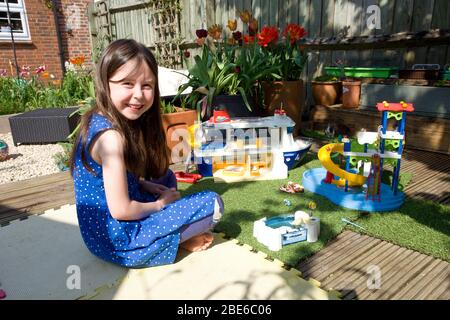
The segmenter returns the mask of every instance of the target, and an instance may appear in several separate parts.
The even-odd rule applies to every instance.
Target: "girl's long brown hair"
[[[71,170],[72,176],[75,165],[75,155],[79,144],[81,144],[81,159],[84,167],[93,174],[93,169],[88,165],[85,152],[86,141],[91,117],[95,113],[100,113],[112,123],[112,127],[122,135],[124,143],[124,157],[127,170],[133,173],[136,177],[159,178],[167,172],[169,165],[169,157],[160,112],[160,96],[158,84],[158,70],[156,60],[148,48],[132,39],[121,39],[113,42],[106,48],[97,66],[96,79],[96,105],[81,117],[80,130],[72,151],[71,162]],[[129,61],[137,58],[137,68],[146,63],[155,76],[154,99],[153,105],[139,119],[132,121],[123,116],[114,106],[110,97],[109,80],[119,68]]]

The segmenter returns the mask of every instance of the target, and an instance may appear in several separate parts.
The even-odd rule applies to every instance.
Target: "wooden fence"
[[[332,65],[338,60],[344,61],[347,65],[358,66],[394,66],[407,69],[416,63],[437,63],[443,66],[450,63],[450,40],[448,36],[436,39],[432,42],[421,39],[419,32],[434,29],[450,29],[450,2],[446,0],[169,0],[161,1],[151,0],[130,2],[129,0],[108,0],[94,3],[89,9],[94,48],[102,48],[100,40],[131,37],[151,47],[157,47],[159,56],[171,58],[165,64],[182,69],[179,47],[191,47],[194,42],[196,29],[205,28],[216,23],[225,27],[229,19],[238,19],[238,30],[247,31],[238,17],[238,13],[244,9],[250,10],[258,21],[260,28],[265,25],[275,25],[282,29],[289,23],[298,23],[304,26],[308,33],[311,55],[302,79],[307,81],[322,73],[324,66]],[[157,3],[179,3],[181,10],[168,21],[161,18],[161,11]],[[367,9],[375,4],[379,9],[380,29],[368,29],[367,20],[375,13]],[[385,35],[394,34],[401,35],[400,40],[371,46],[370,39]],[[345,45],[322,45],[324,39],[341,39],[360,39]],[[415,41],[408,39],[411,35],[408,31],[419,35]],[[309,100],[309,88],[306,94]],[[173,32],[167,33],[168,28]],[[162,35],[161,30],[167,32]]]

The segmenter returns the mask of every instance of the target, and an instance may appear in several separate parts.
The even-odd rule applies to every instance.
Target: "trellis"
[[[172,68],[176,68],[182,63],[179,45],[181,42],[180,15],[181,9],[179,0],[149,0],[141,2],[132,2],[121,0],[98,1],[90,5],[88,10],[93,49],[94,53],[94,60],[97,58],[105,46],[113,40],[121,38],[133,38],[152,49],[158,61],[159,65]]]
[[[170,0],[168,1],[151,1],[151,10],[150,10],[152,25],[154,29],[155,39],[153,42],[155,47],[156,56],[160,65],[167,67],[175,67],[182,64],[179,45],[181,41],[180,36],[180,26],[179,17],[181,9],[178,0]]]

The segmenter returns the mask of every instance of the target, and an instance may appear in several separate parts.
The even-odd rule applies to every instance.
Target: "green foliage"
[[[165,114],[177,112],[177,110],[175,106],[172,102],[161,99],[160,104],[161,110],[161,114]]]
[[[57,143],[62,146],[63,150],[64,151],[56,153],[53,157],[55,163],[61,171],[63,171],[67,170],[70,166],[70,156],[73,146],[73,142],[60,142],[62,143]]]
[[[336,76],[328,75],[321,75],[323,76],[319,76],[315,78],[314,77],[314,81],[319,82],[338,82],[339,80]]]
[[[56,81],[46,81],[36,76],[29,78],[24,78],[0,77],[0,115],[19,113],[42,108],[64,107],[78,105],[80,100],[84,99],[90,95],[90,91],[93,87],[93,79],[89,73],[81,73],[74,71],[67,71],[62,82]]]
[[[284,40],[286,41],[275,44],[271,44],[266,48],[261,48],[264,55],[263,61],[266,66],[274,66],[277,70],[265,76],[263,80],[274,81],[288,81],[299,80],[306,64],[308,60],[308,54],[303,51],[298,45],[290,45],[288,37]]]
[[[277,74],[279,67],[274,61],[265,61],[266,56],[261,46],[254,42],[250,44],[242,47],[239,52],[240,53],[238,57],[237,62],[240,68],[240,72],[239,76],[243,88],[248,91],[252,90],[257,82],[263,79],[274,78],[280,78]]]
[[[235,60],[236,58],[234,54],[235,46],[225,46],[219,43],[217,45],[212,42],[203,46],[201,55],[196,55],[194,58],[195,64],[189,68],[188,82],[179,87],[178,96],[186,89],[191,87],[193,91],[188,100],[189,104],[197,106],[198,111],[200,108],[201,99],[206,96],[209,105],[211,104],[214,96],[221,94],[227,94],[234,95],[246,89],[241,87],[241,81],[237,72]]]

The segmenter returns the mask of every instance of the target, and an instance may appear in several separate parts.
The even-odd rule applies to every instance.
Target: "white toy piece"
[[[309,214],[303,211],[298,211],[293,215],[289,215],[279,216],[268,219],[266,217],[254,222],[253,235],[258,241],[266,246],[273,251],[278,251],[285,245],[302,241],[314,242],[318,240],[318,236],[320,232],[320,220],[314,217],[310,217]]]

